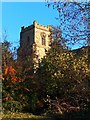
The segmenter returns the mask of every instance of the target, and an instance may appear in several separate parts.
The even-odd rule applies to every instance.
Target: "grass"
[[[33,115],[29,113],[5,113],[7,114],[1,113],[0,116],[0,120],[1,120],[2,117],[2,120],[45,120],[48,119],[44,117],[46,116],[39,116]]]

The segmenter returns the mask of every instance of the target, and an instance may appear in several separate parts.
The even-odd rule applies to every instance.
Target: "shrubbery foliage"
[[[26,111],[35,113],[39,114],[43,112],[57,114],[62,114],[73,111],[79,111],[90,110],[90,65],[88,62],[88,53],[86,48],[82,49],[82,52],[77,55],[76,52],[64,49],[60,46],[55,43],[55,44],[52,45],[50,50],[46,53],[46,55],[42,60],[42,61],[39,65],[39,67],[35,73],[31,74],[32,68],[29,63],[30,62],[25,62],[26,66],[23,63],[24,67],[20,65],[20,61],[13,60],[13,58],[12,54],[9,49],[5,47],[3,50],[6,50],[5,54],[3,54],[3,74],[2,78],[3,82],[3,110],[6,111],[18,112],[21,111],[25,112]]]

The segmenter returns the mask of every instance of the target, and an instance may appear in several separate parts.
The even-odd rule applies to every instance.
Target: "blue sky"
[[[46,5],[45,7],[46,3],[47,2],[2,2],[2,10],[0,9],[1,12],[0,12],[2,15],[0,15],[1,16],[2,16],[2,32],[6,31],[7,39],[9,41],[14,44],[13,45],[13,46],[17,46],[17,47],[19,46],[20,36],[21,27],[24,26],[28,26],[32,24],[33,24],[34,19],[35,20],[40,24],[47,26],[47,25],[51,25],[55,26],[60,25],[60,22],[55,19],[56,18],[57,18],[59,14],[58,15],[58,11],[54,9],[53,11],[52,7],[48,8]],[[66,27],[67,22],[65,22],[61,27],[62,32],[63,34],[61,35],[65,36],[65,31],[67,35],[69,34],[71,34],[64,29],[68,28]],[[80,47],[78,43],[72,46],[69,46],[73,48],[71,49],[75,49],[79,47]],[[84,26],[80,26],[82,30],[83,27]],[[63,15],[60,16],[63,17]],[[69,24],[71,24],[70,21]],[[0,5],[1,7],[1,3]],[[78,27],[77,25],[76,27]],[[69,28],[69,25],[68,26]],[[66,40],[66,37],[65,38]]]
[[[58,12],[54,10],[51,8],[49,8],[45,6],[45,2],[2,2],[2,32],[6,31],[7,36],[7,40],[8,40],[14,44],[14,46],[18,46],[19,44],[20,31],[22,26],[28,26],[34,23],[32,22],[35,20],[40,24],[47,26],[48,25],[57,25],[59,24],[57,20],[54,18],[58,16]]]

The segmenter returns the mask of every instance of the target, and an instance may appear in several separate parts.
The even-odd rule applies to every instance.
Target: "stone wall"
[[[38,64],[38,60],[42,60],[40,59],[44,57],[42,56],[45,56],[45,52],[47,49],[47,52],[50,47],[49,45],[50,43],[50,36],[49,38],[51,31],[50,33],[51,29],[51,26],[44,26],[39,24],[35,21],[34,20],[33,24],[27,27],[21,27],[20,38],[20,47],[18,51],[20,57],[21,55],[22,59],[24,57],[29,55],[29,56],[33,54],[35,52],[35,54],[39,57],[37,58],[32,59],[35,60]],[[44,33],[45,33],[46,37],[45,35],[46,44],[44,45],[42,45],[42,39],[41,34]],[[37,50],[35,51],[33,50],[35,49]],[[35,47],[36,45],[36,48]]]

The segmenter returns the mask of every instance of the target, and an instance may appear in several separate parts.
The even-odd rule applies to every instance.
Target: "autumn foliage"
[[[60,45],[56,42],[51,45],[51,49],[47,52],[45,57],[43,58],[41,64],[40,62],[39,67],[35,73],[31,74],[32,68],[29,61],[25,58],[25,63],[21,64],[19,63],[23,61],[17,61],[13,59],[10,58],[11,54],[9,50],[7,48],[7,52],[3,58],[4,58],[3,65],[3,73],[2,77],[3,91],[3,111],[9,111],[16,112],[20,111],[27,112],[31,112],[37,114],[43,113],[50,114],[56,114],[63,115],[67,113],[73,112],[86,111],[90,109],[90,77],[90,65],[88,59],[88,51],[87,47],[85,48],[81,48],[79,52],[65,49],[64,50],[60,43]],[[7,58],[6,59],[6,54],[8,54]]]
[[[9,76],[11,78],[11,82],[14,84],[18,82],[22,82],[23,80],[15,75],[17,74],[17,73],[15,69],[11,66],[10,66],[6,68],[5,71],[5,76]]]

